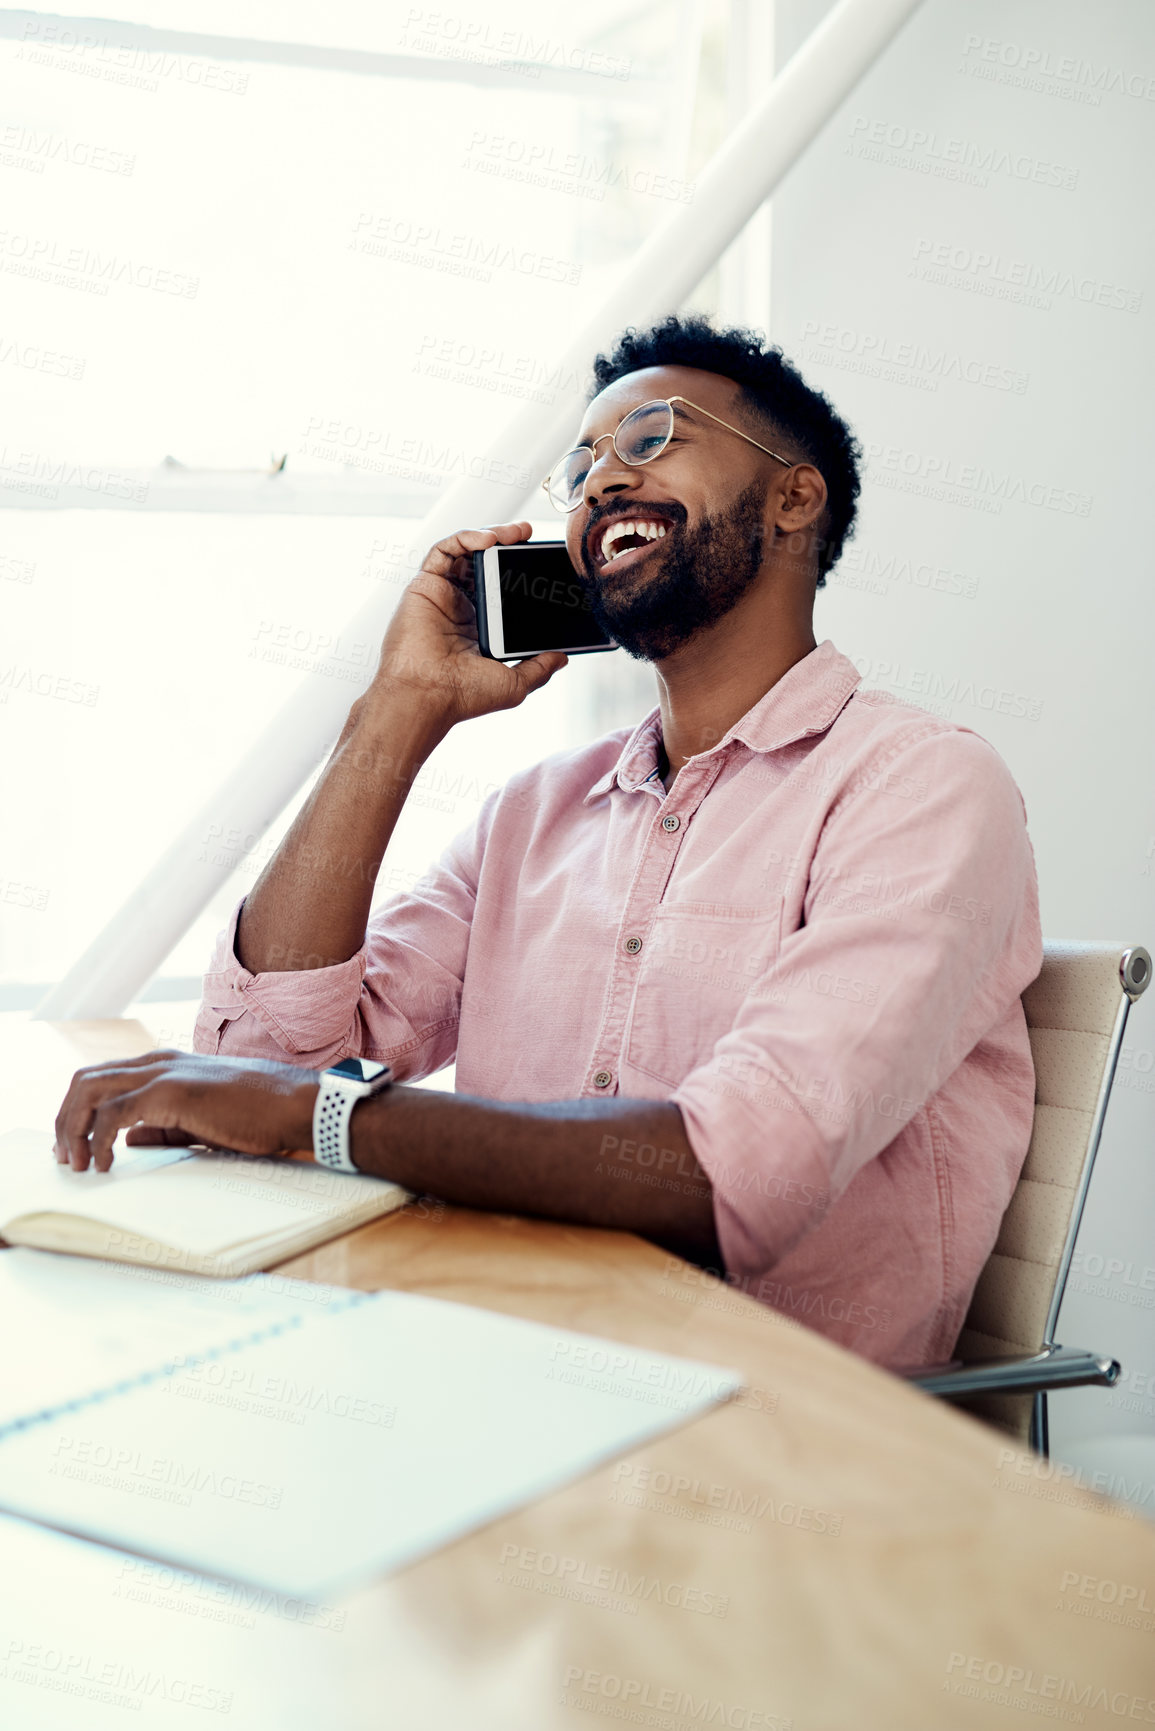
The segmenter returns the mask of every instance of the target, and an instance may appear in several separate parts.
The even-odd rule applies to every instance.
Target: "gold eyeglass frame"
[[[580,507],[582,500],[581,494],[568,508],[558,505],[549,489],[553,474],[577,451],[589,450],[593,461],[597,460],[596,445],[609,438],[620,461],[628,467],[639,467],[655,460],[666,451],[674,433],[674,403],[681,403],[701,414],[750,443],[789,468],[795,466],[795,461],[786,458],[755,440],[749,435],[680,395],[676,395],[666,399],[653,399],[637,406],[622,417],[613,433],[600,435],[591,443],[571,448],[551,469],[541,484],[555,510],[567,515]],[[639,462],[632,462],[623,455],[616,443],[616,434],[627,419],[642,410],[662,403],[670,409],[670,430],[664,443],[660,449]]]

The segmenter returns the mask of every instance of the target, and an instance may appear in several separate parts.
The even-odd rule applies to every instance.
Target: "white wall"
[[[1038,865],[1045,935],[1155,944],[1155,687],[1148,672],[1154,610],[1148,520],[1155,454],[1150,433],[1155,258],[1148,191],[1155,157],[1155,8],[1140,0],[928,0],[804,158],[773,205],[772,336],[849,419],[870,454],[858,534],[817,608],[817,636],[831,636],[867,676],[986,735],[1006,758],[1023,792]],[[1122,1391],[1078,1390],[1051,1401],[1053,1452],[1081,1454],[1095,1432],[1155,1436],[1155,991],[1134,1012],[1058,1334],[1065,1343],[1114,1352],[1126,1368]],[[821,0],[779,0],[776,47],[780,63],[826,9]]]

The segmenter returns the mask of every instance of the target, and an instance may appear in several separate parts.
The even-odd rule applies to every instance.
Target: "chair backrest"
[[[1029,1151],[990,1258],[979,1279],[955,1354],[963,1360],[1030,1355],[1053,1343],[1053,1336],[1097,1149],[1130,1003],[1142,993],[1151,978],[1151,958],[1143,948],[1108,943],[1055,942],[1046,944],[1041,974],[1022,996],[1036,1075],[1035,1113]],[[1028,1434],[1033,1396],[986,1397],[974,1406],[1025,1441]],[[1069,1343],[1109,1350],[1110,1343]]]

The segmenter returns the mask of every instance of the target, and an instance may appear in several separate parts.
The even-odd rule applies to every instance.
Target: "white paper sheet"
[[[0,1516],[0,1631],[0,1724],[8,1731],[183,1731],[221,1723],[238,1731],[381,1731],[380,1676],[389,1678],[390,1724],[453,1724],[448,1701],[441,1700],[436,1655],[423,1645],[417,1626],[374,1629],[370,1657],[355,1648],[344,1607],[290,1600],[251,1587],[215,1581],[72,1538],[14,1518]],[[468,1731],[500,1731],[489,1718],[471,1721]],[[431,1700],[443,1713],[422,1720]]]
[[[143,1269],[31,1249],[15,1248],[0,1252],[0,1435],[13,1420],[45,1412],[207,1351],[218,1352],[229,1341],[350,1299],[348,1291],[276,1277],[256,1276],[234,1281]]]
[[[337,1313],[307,1318],[293,1330],[0,1439],[0,1505],[53,1526],[204,1572],[314,1598],[328,1597],[423,1555],[705,1411],[741,1387],[737,1374],[443,1301],[388,1291]]]

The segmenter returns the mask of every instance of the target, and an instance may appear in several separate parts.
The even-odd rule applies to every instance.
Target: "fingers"
[[[517,682],[522,697],[542,687],[562,668],[568,664],[568,656],[560,652],[550,650],[509,666]]]
[[[188,1146],[205,1138],[180,1127],[182,1121],[189,1122],[188,1114],[195,1114],[195,1106],[190,1096],[196,1090],[188,1083],[175,1080],[162,1068],[140,1086],[105,1096],[93,1109],[87,1150],[96,1172],[108,1172],[113,1162],[113,1145],[120,1130],[127,1129],[126,1141],[166,1146]]]
[[[105,1098],[93,1109],[89,1139],[89,1156],[96,1171],[104,1173],[110,1170],[113,1160],[113,1142],[121,1129],[138,1123],[144,1115],[146,1101],[155,1094],[155,1084],[151,1082],[145,1086]],[[73,1169],[77,1169],[74,1158]]]
[[[95,1111],[106,1099],[126,1093],[127,1089],[162,1073],[167,1064],[183,1054],[165,1050],[141,1055],[137,1058],[106,1063],[76,1071],[55,1121],[56,1157],[59,1164],[69,1164],[77,1171],[86,1170],[90,1162],[91,1152],[88,1141]]]
[[[73,1170],[107,1172],[112,1164],[114,1140],[121,1129],[130,1130],[128,1140],[137,1145],[189,1146],[230,1147],[257,1154],[303,1145],[285,1135],[307,1137],[308,1128],[303,1097],[311,1114],[316,1081],[302,1097],[301,1078],[311,1074],[296,1067],[264,1060],[243,1061],[196,1054],[159,1052],[121,1065],[104,1065],[77,1072],[57,1119],[57,1159],[70,1162]]]
[[[423,560],[422,570],[457,581],[463,574],[458,561],[470,561],[474,553],[483,551],[496,544],[510,545],[532,537],[532,525],[526,521],[516,523],[502,524],[480,529],[464,529],[437,542]]]

